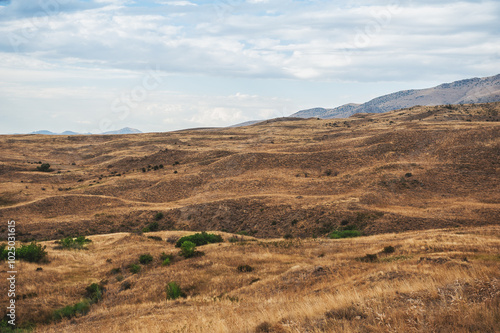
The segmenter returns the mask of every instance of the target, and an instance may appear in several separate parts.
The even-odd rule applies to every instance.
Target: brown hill
[[[496,224],[500,221],[499,170],[500,134],[499,117],[500,103],[474,105],[417,107],[380,114],[359,114],[347,119],[333,121],[316,119],[269,121],[246,127],[218,129],[202,129],[163,133],[114,136],[57,136],[21,135],[0,137],[0,219],[18,220],[22,239],[52,239],[71,234],[90,234],[140,230],[152,221],[158,211],[165,215],[159,222],[161,228],[195,230],[207,229],[246,233],[261,237],[300,236],[321,236],[341,226],[355,227],[369,234],[441,227]],[[36,171],[39,162],[50,163],[52,172]]]

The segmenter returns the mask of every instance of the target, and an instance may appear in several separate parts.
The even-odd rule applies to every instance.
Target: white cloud
[[[400,7],[388,6],[386,1],[322,1],[265,0],[196,2],[182,0],[168,1],[123,1],[117,0],[85,1],[69,0],[40,16],[44,11],[39,2],[20,0],[1,8],[0,35],[0,75],[6,83],[2,85],[10,95],[1,94],[0,107],[27,107],[18,98],[25,96],[51,101],[59,109],[67,108],[70,96],[83,100],[93,95],[108,106],[112,102],[107,100],[126,88],[124,83],[140,79],[145,68],[156,65],[164,72],[183,77],[185,82],[178,96],[170,92],[176,88],[173,83],[166,90],[170,100],[160,99],[145,102],[141,112],[152,112],[154,119],[177,119],[160,113],[161,109],[188,112],[177,124],[188,125],[200,111],[199,118],[211,123],[250,119],[282,110],[265,92],[253,93],[257,80],[273,80],[272,91],[283,97],[286,93],[280,91],[279,84],[296,89],[288,92],[291,101],[280,101],[293,112],[307,100],[317,107],[318,94],[308,88],[310,82],[406,82],[410,85],[412,81],[442,82],[446,80],[497,74],[500,62],[499,29],[500,3],[496,1],[422,1],[401,2]],[[212,87],[199,87],[193,75],[209,78],[224,78],[225,82],[246,82],[247,87],[238,85],[239,97],[231,84],[205,94]],[[194,110],[192,100],[181,96],[204,100],[199,109]],[[347,101],[340,97],[332,98],[331,106]],[[88,107],[95,107],[95,101],[87,101]],[[360,90],[364,97],[374,93]]]

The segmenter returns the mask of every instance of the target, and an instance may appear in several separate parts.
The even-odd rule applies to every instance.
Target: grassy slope
[[[43,322],[55,309],[80,301],[89,283],[107,280],[103,301],[92,306],[89,315],[48,325],[38,324],[37,332],[251,332],[259,328],[279,332],[401,332],[405,331],[446,332],[493,332],[500,319],[500,227],[480,227],[387,234],[344,240],[306,239],[258,241],[246,236],[245,242],[214,244],[200,247],[205,256],[187,259],[176,256],[171,266],[161,266],[159,255],[163,252],[176,254],[178,250],[164,239],[179,237],[187,232],[164,231],[148,234],[162,237],[163,241],[154,241],[143,235],[118,234],[91,236],[92,242],[86,251],[56,250],[52,241],[48,243],[50,263],[41,265],[26,263],[20,264],[18,290],[23,295],[32,295],[18,301],[18,317],[25,321]],[[178,282],[187,294],[187,298],[173,301],[166,301],[165,285],[172,280]],[[156,260],[142,268],[139,274],[130,274],[126,267],[144,253],[151,253]],[[367,254],[379,253],[376,262],[363,262],[356,259]],[[121,268],[124,280],[119,282],[110,271],[114,268]],[[255,269],[251,272],[238,272],[238,265],[250,265]],[[395,246],[395,253],[385,255],[380,253],[388,245]],[[131,290],[119,290],[123,282],[131,282]],[[40,265],[44,271],[34,272]]]
[[[162,229],[249,231],[260,237],[280,237],[288,233],[298,236],[323,235],[343,223],[355,224],[370,234],[441,227],[495,224],[500,220],[498,155],[500,150],[499,103],[479,105],[419,107],[382,114],[361,115],[344,120],[302,120],[272,121],[242,128],[192,130],[164,133],[121,136],[78,136],[72,137],[22,136],[0,136],[0,219],[14,218],[20,221],[19,236],[25,239],[54,239],[71,234],[93,234],[137,230],[148,224],[157,211],[164,211],[165,217],[160,223]],[[49,162],[54,171],[47,173],[35,171],[35,161]],[[142,173],[142,167],[164,165],[162,169]]]

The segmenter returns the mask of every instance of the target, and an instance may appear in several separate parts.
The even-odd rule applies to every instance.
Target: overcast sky
[[[192,127],[225,126],[249,120],[285,116],[302,109],[317,107],[333,107],[352,102],[362,103],[380,95],[405,89],[424,88],[465,78],[490,76],[500,73],[500,1],[456,1],[436,0],[394,1],[362,0],[342,1],[306,0],[151,0],[147,1],[115,0],[0,0],[0,134],[25,133],[44,129],[56,132],[67,130],[97,133],[129,126],[144,131],[166,131]]]

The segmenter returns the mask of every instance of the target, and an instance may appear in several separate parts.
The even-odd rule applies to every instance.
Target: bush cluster
[[[23,260],[30,262],[39,262],[46,258],[47,254],[46,247],[36,243],[37,242],[33,242],[28,245],[23,245],[15,250],[15,258]],[[0,247],[0,259],[4,260],[8,260],[9,256],[9,251],[6,244],[2,244]]]
[[[58,242],[62,249],[83,249],[87,243],[93,242],[89,239],[88,239],[84,236],[80,236],[76,238],[71,237],[67,237],[62,239]]]
[[[223,238],[219,235],[211,234],[205,233],[207,232],[203,232],[201,233],[197,233],[193,235],[181,237],[177,242],[175,246],[180,248],[182,244],[187,241],[194,243],[196,246],[200,246],[212,243],[216,243],[223,242]]]
[[[73,305],[70,305],[60,309],[53,311],[52,319],[56,321],[61,320],[64,318],[71,318],[77,315],[84,315],[88,313],[91,305],[99,302],[102,298],[104,290],[103,286],[96,283],[94,283],[86,287],[85,299],[84,300]]]

